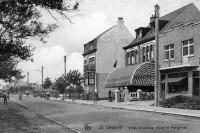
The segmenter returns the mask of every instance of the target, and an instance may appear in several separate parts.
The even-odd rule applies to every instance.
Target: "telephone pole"
[[[66,56],[64,56],[64,75],[66,78]]]
[[[159,100],[160,84],[160,80],[159,65],[159,32],[158,34],[159,30],[159,10],[160,8],[158,4],[156,4],[155,7],[155,46],[156,44],[155,49],[155,85],[154,89],[155,95],[155,106],[159,106]]]
[[[41,71],[42,75],[42,91],[43,89],[43,65],[42,68],[42,73]]]

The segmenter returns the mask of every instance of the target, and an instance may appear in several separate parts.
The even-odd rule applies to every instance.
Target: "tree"
[[[48,76],[47,79],[46,77],[43,85],[43,88],[46,89],[50,88],[53,84],[50,78]]]
[[[55,80],[54,87],[54,88],[60,92],[60,93],[64,93],[66,88],[68,84],[67,81],[66,81],[64,76],[63,76],[59,77],[59,78]]]
[[[74,1],[72,0],[65,0],[65,2],[62,0],[0,0],[0,62],[3,62],[8,60],[12,61],[14,59],[26,60],[30,60],[33,53],[34,48],[32,44],[28,44],[28,40],[32,38],[37,38],[41,41],[45,43],[45,42],[44,38],[48,36],[48,34],[54,31],[58,26],[56,24],[52,24],[44,25],[41,21],[40,23],[39,19],[41,15],[40,9],[44,9],[48,11],[50,15],[54,18],[51,12],[53,11],[58,13],[63,16],[69,20],[70,20],[65,14],[64,12],[66,12],[70,10],[75,10],[77,9],[79,4],[75,3],[70,6],[70,1]]]
[[[74,86],[75,85],[80,85],[81,84],[80,79],[81,81],[81,73],[77,70],[71,70],[67,73],[66,78],[66,79],[69,84],[70,85]]]
[[[78,85],[79,87],[81,83],[80,81],[81,79],[81,73],[77,70],[71,70],[67,73],[66,78],[66,79],[69,85],[72,86],[73,91],[72,89],[73,93],[73,100],[74,102],[74,97],[75,87],[76,89]],[[75,86],[76,84],[76,87]]]
[[[22,71],[19,69],[17,69],[16,64],[19,62],[13,59],[8,59],[8,60],[0,62],[0,79],[5,79],[6,82],[10,82],[12,81],[12,77],[16,77],[14,78],[19,79],[23,78],[25,77],[21,75]]]

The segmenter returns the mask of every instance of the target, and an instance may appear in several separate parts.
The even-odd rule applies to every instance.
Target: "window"
[[[127,64],[130,65],[131,63],[131,57],[129,51],[127,54]]]
[[[151,55],[150,59],[152,60],[154,55],[152,54],[154,54],[153,51],[153,45],[150,45],[150,55]]]
[[[139,61],[139,57],[138,50],[135,50],[135,62],[138,63]]]
[[[143,56],[142,61],[143,62],[149,61],[153,59],[153,44],[145,46],[142,47],[142,58]]]
[[[84,64],[87,64],[87,60],[84,60]]]
[[[135,54],[134,56],[135,52],[133,49],[131,52],[131,64],[135,64]]]
[[[146,61],[149,61],[150,54],[149,47],[150,46],[146,46]]]
[[[89,63],[91,64],[95,63],[95,57],[91,57],[90,59],[89,57]]]
[[[165,60],[173,60],[174,58],[174,44],[172,44],[164,46]]]
[[[187,92],[188,90],[188,78],[186,78],[182,80],[177,82],[169,82],[168,85],[168,92],[170,93],[174,93]]]
[[[139,58],[138,49],[135,47],[128,52],[126,52],[126,63],[127,65],[131,65],[139,62]]]
[[[89,45],[89,50],[93,50],[94,49],[94,45],[92,44]]]
[[[88,72],[84,73],[85,85],[88,85],[88,73],[86,73]]]
[[[89,72],[88,76],[89,74],[89,85],[94,85],[95,83],[95,73],[93,72]]]
[[[194,43],[193,39],[188,39],[190,40],[186,40],[182,42],[182,50],[183,56],[192,56],[194,53]]]
[[[87,72],[84,74],[85,80],[85,85],[94,85],[95,83],[95,72]]]
[[[84,47],[84,53],[88,53],[89,51],[89,44],[86,44]]]
[[[145,51],[145,47],[143,47],[142,50],[143,60],[141,61],[145,62],[145,58],[146,52]]]

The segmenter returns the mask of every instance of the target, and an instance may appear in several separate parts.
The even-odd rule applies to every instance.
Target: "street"
[[[65,132],[71,133],[75,133],[75,132],[49,119],[48,119],[41,115],[22,106],[11,101],[8,102],[8,104],[3,104],[2,99],[0,99],[0,133],[56,133],[67,133]]]
[[[173,133],[199,133],[200,127],[200,120],[192,118],[181,117],[177,116],[166,115],[137,111],[130,111],[114,109],[100,107],[96,106],[75,104],[67,102],[61,101],[45,100],[47,99],[28,97],[24,96],[22,101],[17,100],[15,96],[11,99],[33,110],[45,115],[61,123],[67,127],[83,132],[88,133],[86,132],[95,133],[117,133],[115,132],[124,133],[164,133],[168,132]]]

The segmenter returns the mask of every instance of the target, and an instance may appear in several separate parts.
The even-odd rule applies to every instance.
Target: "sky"
[[[45,23],[53,22],[57,22],[59,26],[59,28],[49,35],[50,36],[46,39],[47,43],[43,44],[36,40],[30,40],[34,45],[35,49],[33,58],[35,62],[21,62],[18,66],[18,68],[22,69],[24,76],[29,72],[29,81],[33,83],[41,83],[41,66],[45,67],[44,68],[44,78],[49,77],[53,81],[64,73],[64,55],[68,56],[67,57],[66,68],[67,72],[70,70],[78,69],[83,74],[83,59],[82,55],[83,51],[83,45],[91,40],[110,27],[117,24],[117,17],[124,17],[125,25],[132,35],[135,37],[135,29],[139,27],[146,26],[148,25],[150,17],[154,12],[154,5],[159,4],[160,8],[160,17],[186,5],[192,2],[196,5],[200,11],[200,0],[81,0],[80,5],[78,11],[66,13],[71,17],[72,23],[63,18],[57,17],[58,22],[54,20],[47,11],[42,11],[43,16],[40,20]]]

